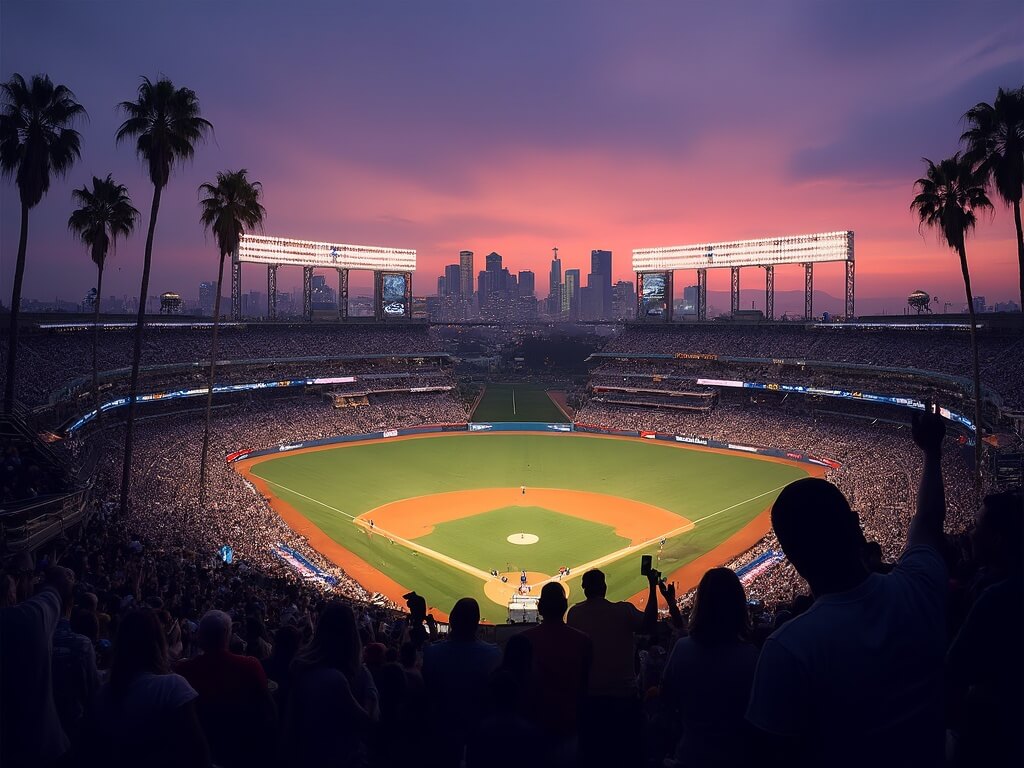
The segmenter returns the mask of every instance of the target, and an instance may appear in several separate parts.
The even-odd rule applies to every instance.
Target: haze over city
[[[925,156],[938,160],[956,151],[964,111],[1004,87],[1017,87],[1024,73],[1024,10],[1018,2],[840,4],[815,2],[629,7],[603,3],[333,5],[305,3],[30,3],[5,0],[0,13],[0,78],[44,72],[70,87],[89,113],[82,131],[82,158],[32,212],[25,297],[81,301],[96,277],[86,250],[67,233],[71,189],[110,172],[127,186],[145,221],[152,189],[130,143],[116,147],[117,103],[134,97],[141,77],[164,75],[195,90],[216,135],[171,177],[160,212],[151,293],[172,290],[195,299],[200,281],[216,279],[215,246],[199,224],[196,188],[224,168],[245,168],[264,185],[267,234],[418,249],[415,294],[434,294],[438,275],[466,249],[475,251],[479,270],[487,253],[498,251],[512,271],[533,270],[543,298],[552,246],[558,246],[565,268],[587,269],[592,248],[613,251],[613,280],[631,279],[632,248],[848,229],[856,232],[858,301],[902,296],[919,287],[963,307],[963,290],[956,255],[919,227],[908,206]],[[975,291],[991,304],[1015,297],[1016,271],[1012,215],[1000,201],[968,242]],[[145,226],[112,256],[103,294],[137,296]],[[0,184],[0,294],[7,296],[18,236],[17,189]],[[841,297],[842,267],[821,267],[815,287]],[[803,288],[800,269],[779,269],[775,286],[779,292]],[[295,291],[302,272],[282,269],[279,287]],[[709,291],[728,291],[728,271],[711,272]],[[267,289],[262,270],[252,269],[244,287]],[[353,291],[367,292],[370,280],[353,272]],[[693,277],[677,276],[677,296]]]

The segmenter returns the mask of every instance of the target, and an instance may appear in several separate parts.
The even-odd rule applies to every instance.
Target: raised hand
[[[663,597],[670,605],[675,603],[676,597],[676,586],[675,582],[667,583],[662,581],[658,584]]]
[[[916,413],[912,415],[912,436],[915,443],[925,454],[940,454],[942,443],[945,433],[945,424],[943,419],[938,413],[931,402],[925,401],[925,412],[921,414]]]

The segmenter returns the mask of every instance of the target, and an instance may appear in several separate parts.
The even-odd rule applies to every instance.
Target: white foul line
[[[453,566],[488,582],[492,577],[483,571],[449,556],[428,548],[376,526],[372,530],[366,522],[331,505],[265,478],[261,478],[264,482],[313,502],[347,517],[365,529],[402,543],[406,547]],[[657,541],[686,532],[695,528],[696,524],[780,490],[787,486],[784,484],[731,505],[692,521],[673,530],[640,543],[631,545],[578,566],[574,566],[571,570],[589,569],[612,563]]]

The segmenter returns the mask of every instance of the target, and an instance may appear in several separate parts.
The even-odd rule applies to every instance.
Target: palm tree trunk
[[[211,346],[211,353],[208,380],[208,390],[205,417],[204,433],[203,437],[201,455],[200,478],[199,482],[200,490],[199,501],[200,511],[204,508],[206,500],[206,480],[213,392],[218,351],[218,336],[220,315],[221,293],[222,289],[225,254],[221,252],[220,256],[217,286],[217,293],[215,297],[214,318]]]
[[[128,399],[128,408],[125,437],[125,443],[120,494],[120,515],[127,515],[129,499],[133,445],[133,434],[144,325],[152,256],[152,251],[156,221],[163,187],[155,184],[145,251],[143,272],[140,293],[136,327],[134,334],[133,356]]]
[[[975,490],[980,503],[982,471],[982,396],[978,348],[976,330],[976,317],[965,246],[961,243],[957,248],[960,260],[968,306],[970,321],[970,341],[972,357],[972,372],[974,395],[975,452]]]
[[[4,414],[11,414],[14,407],[14,396],[17,367],[18,323],[23,280],[25,267],[27,244],[29,207],[22,201],[20,234],[13,287],[9,321],[8,350],[4,399]]]
[[[98,426],[101,420],[100,401],[98,377],[98,364],[97,355],[99,332],[100,308],[102,292],[103,266],[101,262],[98,267],[97,291],[94,310],[94,328],[92,350],[92,382],[94,405],[96,412],[96,422]]]
[[[1024,312],[1024,229],[1022,229],[1021,206],[1020,201],[1014,201],[1012,204],[1016,229],[1019,273],[1020,303],[1021,311]]]

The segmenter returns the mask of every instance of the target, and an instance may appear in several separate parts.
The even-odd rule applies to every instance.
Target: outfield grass
[[[551,400],[544,388],[540,385],[523,383],[500,383],[487,385],[483,395],[473,413],[470,420],[481,422],[538,422],[559,423],[570,421],[565,415]]]
[[[351,519],[381,505],[402,499],[457,490],[529,486],[598,492],[637,500],[664,508],[696,523],[695,530],[670,539],[662,554],[661,569],[667,573],[708,551],[744,526],[771,503],[783,485],[807,474],[801,468],[746,456],[699,451],[660,441],[616,440],[578,434],[491,434],[451,435],[353,445],[306,453],[286,454],[252,466],[251,473],[269,482],[272,491],[346,548],[406,586],[425,596],[429,604],[447,612],[460,596],[477,597],[486,620],[504,622],[505,612],[484,596],[481,580],[378,536],[369,536]],[[497,525],[487,541],[479,528],[474,535],[481,540],[461,549],[455,541],[466,530],[461,520],[436,526],[443,538],[437,550],[486,570],[494,567],[507,531]],[[610,599],[624,599],[644,586],[637,557],[607,565]],[[573,535],[561,537],[561,550],[552,554],[557,565],[576,566],[591,559],[592,548]],[[582,597],[574,573],[570,603]],[[609,552],[620,548],[609,541]]]

